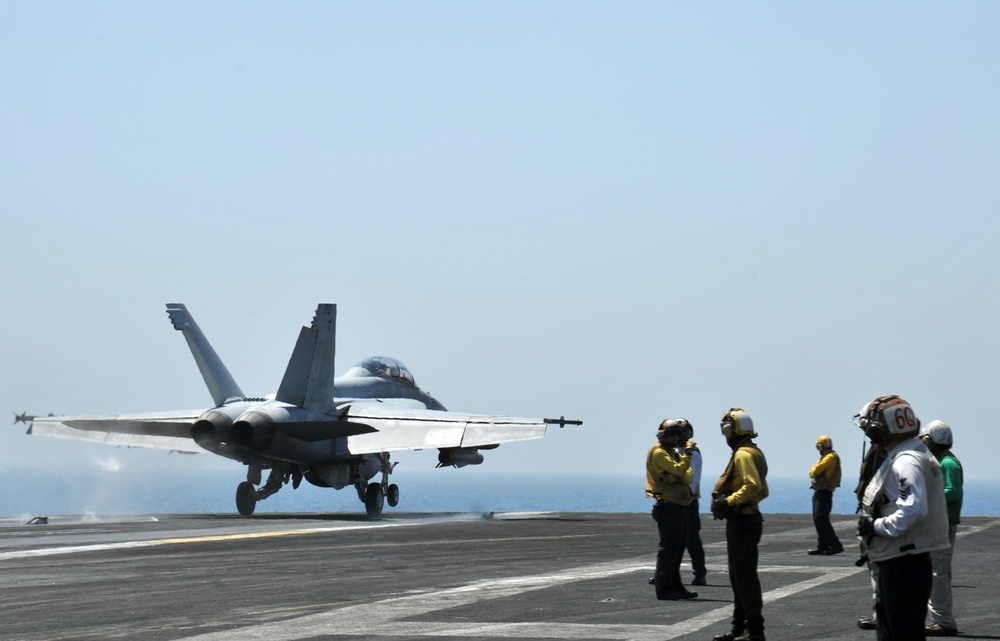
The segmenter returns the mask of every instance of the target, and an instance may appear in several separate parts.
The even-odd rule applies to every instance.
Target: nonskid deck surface
[[[0,638],[21,641],[115,639],[226,641],[310,641],[320,639],[554,639],[703,640],[728,629],[732,595],[728,584],[723,525],[704,517],[702,535],[709,565],[708,586],[695,588],[700,597],[690,601],[658,602],[648,582],[655,560],[656,529],[649,515],[596,513],[454,514],[393,513],[371,520],[356,514],[261,515],[249,518],[221,515],[179,515],[100,517],[49,516],[47,525],[24,525],[26,518],[0,517],[0,610],[5,613]],[[855,567],[854,517],[834,516],[834,525],[849,551],[829,558],[805,555],[816,539],[810,515],[767,515],[759,554],[768,640],[875,639],[875,632],[858,629],[855,620],[870,613],[871,593],[867,570]],[[960,529],[953,567],[956,613],[963,638],[1000,639],[1000,517],[966,517]],[[692,577],[685,557],[684,580]]]

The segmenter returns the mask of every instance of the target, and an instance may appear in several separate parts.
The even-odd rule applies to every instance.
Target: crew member
[[[859,481],[854,491],[857,497],[857,514],[862,511],[864,495],[866,488],[886,458],[885,449],[881,446],[872,444],[863,458],[860,470]],[[868,567],[871,589],[871,615],[858,619],[857,624],[860,629],[875,630],[877,626],[876,602],[878,566],[864,555],[857,563],[859,565],[864,564]]]
[[[925,639],[925,622],[932,583],[931,552],[949,547],[948,526],[941,468],[937,461],[917,437],[920,424],[909,403],[897,395],[879,397],[864,406],[855,419],[873,444],[881,444],[887,452],[887,458],[866,487],[858,529],[862,552],[878,566],[876,601],[878,641],[917,641]]]
[[[690,467],[691,455],[687,450],[680,454],[677,450],[685,433],[686,419],[666,419],[661,424],[657,434],[658,443],[649,450],[646,461],[646,496],[657,500],[651,513],[658,526],[659,540],[656,569],[653,579],[658,600],[690,599],[696,597],[698,593],[688,591],[683,585],[680,575],[680,565],[684,551],[688,519],[688,507],[692,499],[690,484],[694,481]]]
[[[942,469],[944,484],[944,490],[949,526],[949,547],[931,552],[933,576],[932,587],[928,609],[931,621],[926,627],[926,636],[954,636],[958,634],[957,624],[953,612],[951,577],[952,560],[962,505],[963,472],[961,464],[951,451],[953,444],[953,434],[949,424],[936,419],[920,430],[921,439],[938,461]]]
[[[756,436],[750,416],[742,409],[734,408],[723,414],[721,425],[722,433],[733,452],[730,462],[713,490],[712,514],[717,519],[726,519],[726,536],[729,576],[734,596],[732,631],[713,637],[715,641],[764,641],[764,619],[762,613],[762,593],[757,569],[758,561],[758,546],[762,533],[763,518],[758,507],[759,502],[769,495],[766,481],[767,465],[764,454],[752,440]]]
[[[705,556],[700,534],[701,524],[699,503],[702,466],[702,456],[693,437],[694,433],[692,425],[688,422],[685,436],[686,440],[685,448],[691,455],[691,468],[694,479],[690,486],[692,493],[692,501],[689,506],[687,543],[686,548],[691,560],[692,568],[694,575],[691,585],[698,586],[707,586]]]
[[[844,549],[830,521],[834,490],[841,485],[841,467],[840,458],[833,448],[832,440],[829,436],[823,435],[816,440],[816,447],[820,454],[820,459],[809,471],[811,487],[814,491],[812,506],[813,521],[817,534],[817,548],[808,551],[808,555],[832,555],[841,553]]]

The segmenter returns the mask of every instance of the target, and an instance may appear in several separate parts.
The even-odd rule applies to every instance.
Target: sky
[[[967,479],[1000,479],[992,449],[998,381],[1000,142],[1000,4],[985,2],[715,4],[643,2],[206,3],[0,2],[0,204],[3,247],[0,257],[0,411],[77,414],[207,408],[211,401],[181,335],[170,327],[163,304],[185,302],[245,393],[275,392],[297,336],[320,302],[338,303],[337,371],[377,353],[397,357],[449,409],[481,413],[579,418],[583,427],[550,430],[545,439],[487,451],[483,470],[643,475],[644,458],[662,418],[687,417],[704,454],[707,480],[721,473],[729,457],[718,420],[731,406],[751,414],[773,475],[807,479],[817,436],[830,434],[852,477],[864,440],[850,418],[868,401],[885,393],[904,396],[922,419],[950,422]],[[25,480],[69,470],[101,474],[191,474],[227,466],[242,480],[239,464],[209,455],[187,458],[27,437],[21,424],[4,430],[0,466]],[[435,453],[399,454],[400,472],[433,468]]]

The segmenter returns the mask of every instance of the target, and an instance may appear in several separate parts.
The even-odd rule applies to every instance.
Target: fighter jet
[[[388,482],[396,463],[389,461],[392,452],[438,448],[438,467],[482,464],[484,451],[502,444],[543,438],[547,425],[581,425],[580,420],[519,418],[451,412],[429,394],[418,387],[411,372],[398,360],[380,355],[366,359],[335,379],[336,304],[318,304],[311,326],[302,328],[277,392],[264,397],[248,397],[242,391],[183,304],[166,304],[173,327],[183,333],[213,400],[212,408],[160,413],[89,416],[34,417],[30,435],[93,441],[119,446],[156,448],[188,453],[209,452],[246,464],[247,478],[236,489],[236,508],[244,516],[252,515],[258,502],[273,495],[289,482],[297,489],[303,478],[314,485],[339,489],[353,486],[369,515],[380,515],[385,501],[394,507],[399,503],[399,487]],[[262,470],[270,470],[267,481],[261,486]]]

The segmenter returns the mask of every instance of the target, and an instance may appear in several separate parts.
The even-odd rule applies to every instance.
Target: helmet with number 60
[[[882,443],[892,436],[919,432],[920,422],[909,403],[897,395],[881,396],[866,404],[855,418],[856,423],[874,443]]]

